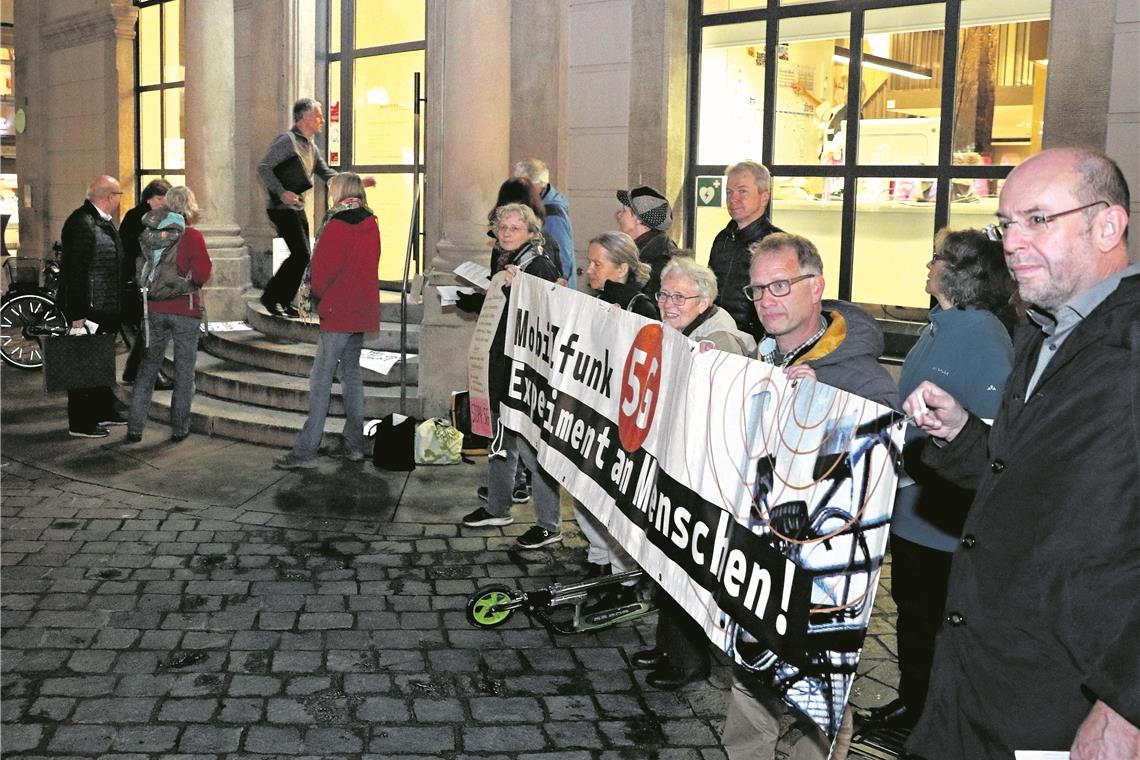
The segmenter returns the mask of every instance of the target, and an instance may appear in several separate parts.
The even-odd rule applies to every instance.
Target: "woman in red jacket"
[[[176,259],[178,274],[189,279],[192,290],[188,293],[167,299],[147,301],[148,344],[133,388],[129,414],[127,440],[131,442],[141,441],[148,410],[168,340],[173,339],[174,351],[174,386],[170,410],[171,440],[178,443],[189,435],[191,402],[194,392],[194,374],[202,311],[201,286],[209,280],[212,272],[212,264],[202,233],[190,226],[200,210],[193,192],[185,186],[176,186],[167,191],[165,203],[167,213],[161,224],[168,234],[181,232]],[[183,221],[186,227],[178,229]]]
[[[358,175],[346,171],[328,180],[328,195],[333,206],[326,215],[312,260],[311,295],[319,302],[320,334],[310,378],[309,409],[308,417],[291,451],[275,459],[273,464],[280,469],[314,468],[330,402],[332,384],[339,364],[341,389],[346,417],[342,434],[343,444],[337,453],[350,461],[364,460],[363,416],[364,412],[362,376],[359,362],[364,333],[379,330],[378,268],[380,255],[380,238],[377,220],[365,203],[364,184]]]

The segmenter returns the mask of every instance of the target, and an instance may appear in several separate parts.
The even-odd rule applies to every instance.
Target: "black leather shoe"
[[[279,305],[271,301],[267,300],[264,295],[259,299],[261,304],[266,310],[270,316],[285,316],[285,314],[282,310]]]
[[[174,381],[161,375],[156,380],[154,390],[162,391],[173,390],[174,386]]]
[[[281,313],[285,316],[291,318],[300,318],[300,311],[291,303],[289,304],[284,304],[280,305]]]
[[[901,698],[882,706],[855,714],[856,726],[863,728],[887,728],[912,729],[917,722],[918,716],[913,714]]]
[[[584,575],[584,580],[590,580],[609,575],[611,574],[610,565],[608,564],[599,564],[589,563],[586,571]]]
[[[666,653],[655,648],[637,652],[631,656],[630,660],[635,668],[655,670],[664,667],[668,662]]]
[[[707,676],[704,674],[687,672],[666,663],[661,667],[650,672],[646,679],[647,684],[655,688],[666,691],[674,691],[691,682]]]

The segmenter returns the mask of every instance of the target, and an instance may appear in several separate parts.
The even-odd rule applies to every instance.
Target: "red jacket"
[[[176,263],[179,273],[185,275],[189,273],[192,281],[199,286],[204,285],[209,279],[212,273],[212,263],[202,233],[191,226],[187,226],[180,240]],[[197,317],[202,317],[201,309],[202,297],[200,290],[190,294],[166,300],[148,302],[148,310],[152,312]]]
[[[335,332],[378,332],[380,316],[378,267],[380,256],[380,235],[376,218],[367,209],[359,208],[339,213],[325,225],[317,244],[312,261],[311,293],[319,300],[320,331]]]

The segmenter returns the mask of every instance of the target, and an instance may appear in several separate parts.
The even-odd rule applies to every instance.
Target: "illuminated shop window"
[[[135,0],[139,11],[135,46],[136,50],[136,195],[153,179],[164,178],[174,184],[182,184],[185,179],[185,147],[183,135],[185,69],[182,48],[183,0]]]
[[[747,158],[763,161],[774,174],[770,212],[775,225],[814,240],[825,260],[829,294],[868,304],[926,307],[930,301],[923,288],[933,235],[940,226],[981,227],[993,220],[999,186],[1011,168],[1040,147],[1048,60],[1049,0],[916,2],[879,1],[814,3],[705,0],[692,20],[702,46],[690,69],[697,84],[691,120],[693,185],[687,195],[694,213],[687,243],[705,260],[712,238],[729,220],[724,208],[700,200],[701,188],[720,176],[728,164]]]
[[[404,254],[407,248],[415,186],[422,188],[423,138],[418,139],[419,153],[416,157],[415,74],[421,74],[419,98],[423,99],[426,38],[426,0],[324,0],[319,5],[318,72],[328,123],[324,137],[326,157],[334,168],[374,176],[378,184],[367,192],[370,207],[375,211],[382,230],[385,254],[381,259],[381,279],[398,281],[403,275]]]

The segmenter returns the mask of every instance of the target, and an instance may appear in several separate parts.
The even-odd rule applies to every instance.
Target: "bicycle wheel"
[[[29,333],[29,328],[67,328],[67,318],[51,299],[39,294],[28,294],[13,298],[0,306],[0,358],[18,368],[31,370],[42,367],[43,361],[42,348],[39,337]]]

